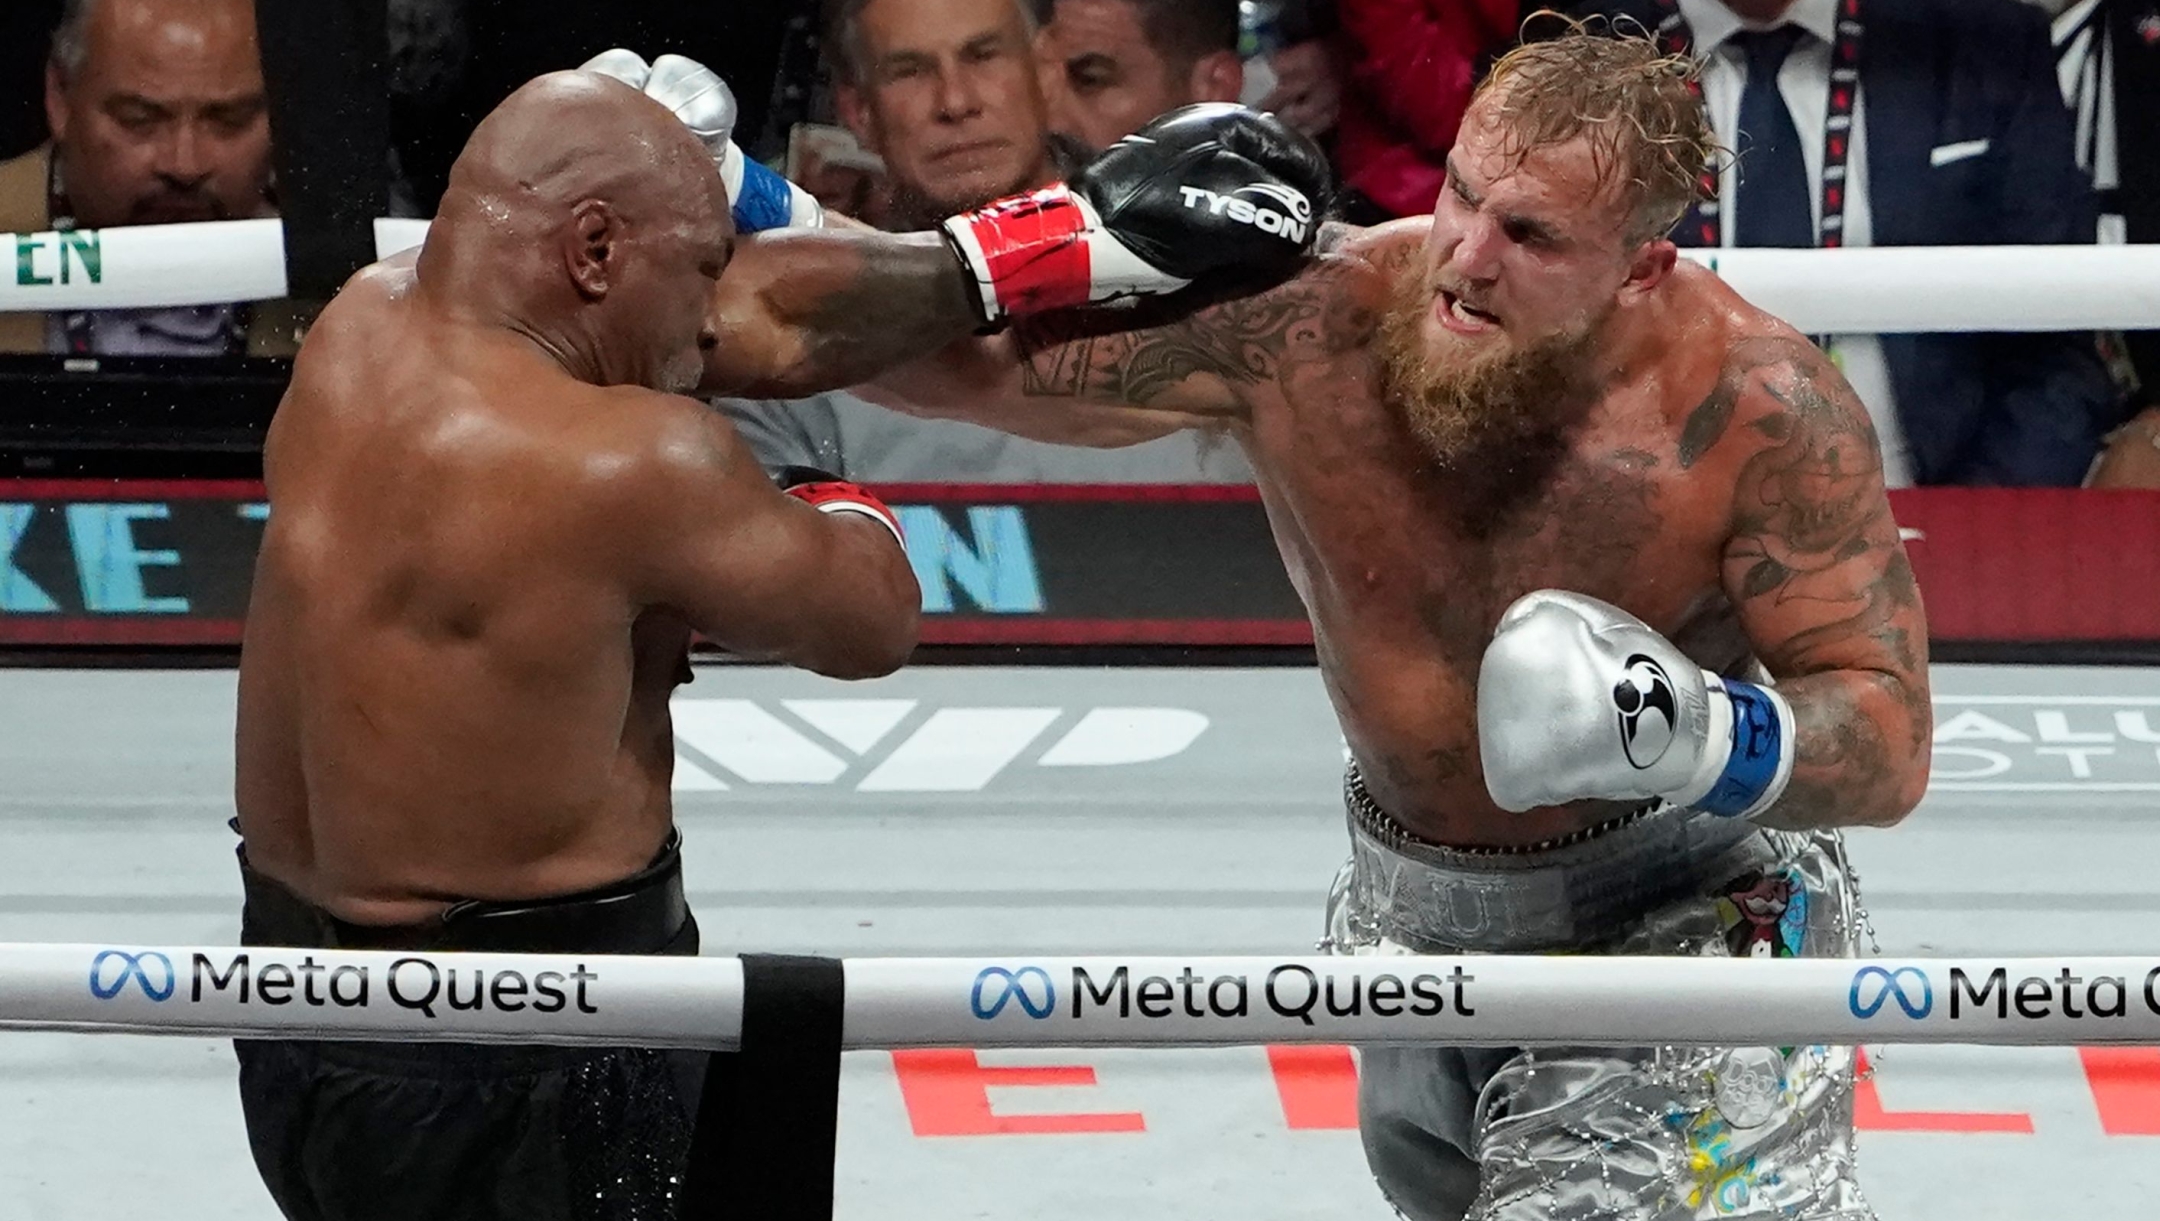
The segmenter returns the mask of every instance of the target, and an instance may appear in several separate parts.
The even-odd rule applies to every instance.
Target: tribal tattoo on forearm
[[[1022,392],[1029,396],[1083,398],[1142,406],[1169,405],[1226,413],[1235,410],[1244,389],[1277,381],[1289,366],[1311,358],[1324,342],[1322,295],[1303,285],[1193,311],[1169,302],[1142,302],[1121,308],[1042,315],[1021,321],[1014,329],[1022,362]]]
[[[1881,453],[1865,410],[1820,350],[1799,340],[1762,338],[1741,347],[1720,386],[1683,426],[1682,464],[1698,462],[1740,418],[1759,448],[1740,468],[1734,537],[1726,551],[1727,584],[1745,621],[1768,626],[1757,646],[1797,721],[1796,759],[1790,785],[1767,821],[1804,827],[1893,822],[1907,812],[1924,772],[1932,724],[1924,618],[1918,589],[1883,490]]]

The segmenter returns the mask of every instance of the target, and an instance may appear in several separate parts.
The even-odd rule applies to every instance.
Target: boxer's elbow
[[[1930,775],[1931,751],[1924,740],[1919,748],[1903,758],[1891,761],[1887,772],[1873,788],[1872,792],[1856,793],[1846,820],[1850,825],[1882,828],[1898,826],[1918,807],[1925,795]]]
[[[1924,797],[1929,783],[1932,752],[1928,744],[1924,743],[1901,769],[1896,777],[1884,809],[1884,816],[1873,825],[1888,827],[1899,824],[1916,809]]]
[[[866,623],[833,644],[823,664],[807,667],[826,677],[852,681],[885,677],[899,670],[911,656],[918,639],[919,611],[911,609]]]
[[[1933,719],[1931,693],[1925,674],[1904,673],[1891,680],[1897,714],[1892,720],[1893,742],[1904,749],[1892,751],[1895,764],[1880,826],[1893,826],[1904,820],[1923,800],[1930,780],[1933,746]]]
[[[860,574],[860,587],[845,595],[846,614],[839,616],[824,640],[820,655],[806,667],[822,675],[843,680],[875,679],[895,672],[909,660],[920,636],[921,590],[904,553],[886,541],[868,556],[843,561]]]

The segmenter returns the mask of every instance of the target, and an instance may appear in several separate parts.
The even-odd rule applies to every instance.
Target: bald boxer
[[[1086,186],[1001,202],[943,236],[823,232],[739,235],[730,219],[724,126],[689,129],[714,81],[693,63],[638,64],[536,80],[483,121],[461,156],[421,252],[364,269],[328,308],[304,345],[265,448],[270,519],[258,561],[238,687],[237,790],[247,945],[694,955],[699,939],[684,898],[669,792],[674,754],[668,705],[696,631],[740,656],[856,678],[897,668],[914,645],[920,595],[890,513],[861,489],[797,471],[776,488],[692,389],[792,398],[855,381],[967,334],[998,316],[1235,281],[1277,281],[1303,262],[1310,239],[1221,232],[1229,221],[1179,202],[1183,175],[1222,190],[1317,191],[1326,171],[1317,149],[1257,116],[1227,116],[1155,151],[1097,160]],[[242,1099],[257,1166],[288,1218],[657,1218],[672,1215],[701,1079],[700,1057],[635,1050],[240,1041]],[[466,1001],[545,1015],[588,1004],[579,982],[561,978]],[[1066,258],[1037,257],[1053,229]]]
[[[1345,785],[1353,856],[1329,901],[1330,946],[1342,952],[1728,953],[1735,940],[1775,957],[1851,955],[1859,915],[1837,828],[1898,823],[1922,797],[1931,727],[1923,609],[1886,500],[1870,418],[1838,371],[1802,335],[1743,301],[1667,241],[1715,148],[1685,61],[1662,58],[1652,42],[1575,33],[1520,49],[1498,63],[1468,112],[1434,216],[1370,230],[1328,229],[1322,258],[1283,287],[1164,326],[1112,335],[1081,319],[1037,318],[889,376],[879,393],[909,409],[1082,444],[1120,444],[1196,427],[1234,436],[1251,460],[1282,555],[1313,620],[1319,664],[1353,757]],[[1363,1055],[1360,1120],[1369,1161],[1388,1199],[1417,1221],[1463,1218],[1868,1217],[1853,1177],[1850,1049],[1536,1051],[1372,1048]]]

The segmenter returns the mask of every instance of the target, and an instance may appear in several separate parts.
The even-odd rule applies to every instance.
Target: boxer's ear
[[[572,206],[569,223],[563,231],[561,252],[567,274],[583,296],[594,301],[604,298],[617,274],[620,261],[621,226],[619,217],[605,200],[587,199]]]
[[[1664,282],[1677,264],[1677,246],[1670,239],[1658,238],[1640,245],[1633,255],[1619,295],[1624,303],[1646,297]]]

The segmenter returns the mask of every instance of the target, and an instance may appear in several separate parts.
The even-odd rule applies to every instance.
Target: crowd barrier
[[[1313,643],[1309,621],[1281,565],[1257,493],[1249,487],[892,485],[877,489],[894,504],[924,598],[923,640],[930,645],[1071,647],[1091,645],[1305,647]],[[0,484],[0,645],[229,646],[238,644],[256,552],[268,513],[260,483],[246,480],[19,480]],[[1933,488],[1895,491],[1891,497],[1927,607],[1938,656],[1954,660],[1960,649],[2071,646],[2131,650],[2160,648],[2160,492]]]

